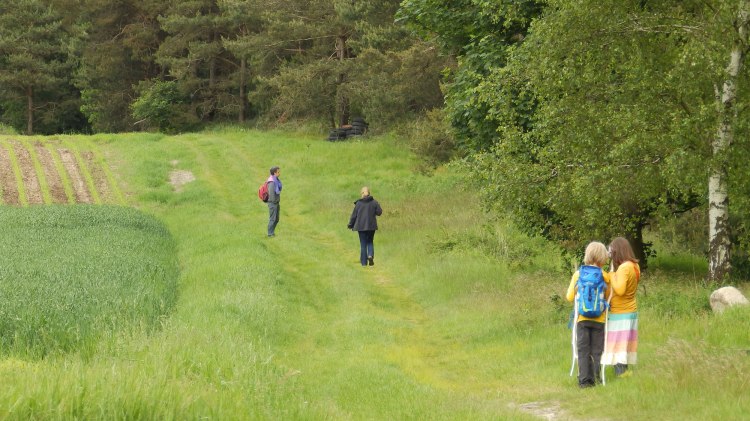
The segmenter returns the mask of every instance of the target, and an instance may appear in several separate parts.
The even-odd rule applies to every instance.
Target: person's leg
[[[362,266],[366,266],[368,262],[367,257],[367,248],[368,236],[366,231],[358,231],[359,238],[360,242],[360,261]]]
[[[278,222],[279,218],[279,204],[275,203],[268,203],[269,213],[269,217],[268,228],[267,233],[269,237],[275,235],[275,228]]]
[[[277,209],[275,217],[274,228],[274,233],[276,228],[279,222],[280,218],[280,203],[277,203],[276,206]]]
[[[590,335],[591,333],[591,345],[592,367],[593,372],[596,383],[601,383],[601,361],[604,345],[604,324],[602,323],[591,322]]]
[[[628,365],[626,364],[621,364],[617,363],[619,364],[615,364],[614,369],[615,367],[615,374],[616,376],[620,376],[626,372],[628,368]]]
[[[368,262],[370,266],[374,265],[374,241],[375,231],[368,231],[367,250]]]
[[[581,321],[576,324],[576,344],[577,348],[579,369],[578,382],[580,387],[586,387],[594,385],[594,374],[592,370],[591,339],[591,330],[588,326],[586,321]]]

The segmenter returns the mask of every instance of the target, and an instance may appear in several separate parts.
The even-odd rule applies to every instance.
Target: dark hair
[[[281,167],[275,166],[274,166],[270,168],[270,175],[274,175],[280,168]]]
[[[609,250],[611,254],[612,263],[615,270],[624,262],[629,261],[636,263],[639,261],[635,257],[634,252],[628,240],[623,237],[618,237],[613,239],[609,246]]]

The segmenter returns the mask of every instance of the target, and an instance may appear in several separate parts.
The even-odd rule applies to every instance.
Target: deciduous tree
[[[580,242],[626,233],[640,249],[643,229],[658,214],[678,213],[697,206],[711,207],[710,279],[723,280],[729,268],[728,196],[748,194],[740,187],[748,180],[728,177],[736,159],[747,156],[747,142],[733,143],[738,135],[747,136],[747,125],[741,123],[749,93],[742,88],[748,77],[743,65],[747,48],[747,6],[745,1],[719,1],[715,2],[579,1],[551,0],[544,15],[532,25],[529,37],[513,54],[508,66],[494,70],[483,95],[492,106],[487,113],[498,125],[499,138],[490,153],[475,156],[475,164],[482,169],[489,199],[501,209],[509,209],[526,227],[580,247]],[[519,106],[519,100],[534,107]]]

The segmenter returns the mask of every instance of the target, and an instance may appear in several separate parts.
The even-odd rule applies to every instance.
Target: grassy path
[[[430,356],[435,356],[449,347],[429,343],[425,329],[429,317],[404,287],[395,282],[387,269],[387,253],[375,268],[362,268],[358,265],[356,235],[343,229],[351,207],[332,209],[323,214],[305,209],[306,196],[300,192],[315,192],[317,180],[299,176],[293,167],[284,170],[286,183],[279,234],[275,239],[262,238],[265,221],[265,206],[235,193],[242,188],[252,192],[255,185],[247,185],[246,162],[252,162],[253,145],[234,145],[215,152],[203,144],[190,148],[215,192],[223,192],[219,201],[240,219],[248,204],[256,206],[250,212],[261,214],[252,221],[256,226],[238,225],[257,236],[273,257],[271,266],[276,265],[278,279],[283,283],[280,293],[288,313],[285,319],[291,324],[286,335],[276,337],[279,355],[273,357],[287,378],[293,378],[302,388],[304,401],[315,411],[339,417],[360,416],[375,419],[410,417],[420,412],[455,419],[456,410],[441,410],[428,402],[433,400],[445,402],[445,395],[433,386],[442,375],[437,367],[429,367]],[[206,154],[217,154],[210,159],[222,162],[220,172],[209,169]]]
[[[445,363],[459,346],[454,340],[430,337],[430,316],[394,274],[398,267],[389,267],[389,249],[378,242],[377,267],[362,269],[358,263],[358,246],[356,235],[344,228],[358,187],[328,193],[347,198],[340,201],[343,207],[321,207],[318,201],[327,201],[326,194],[304,195],[321,187],[319,177],[305,177],[304,169],[281,163],[285,185],[281,224],[274,240],[263,237],[267,209],[253,196],[257,181],[270,164],[259,162],[254,154],[269,154],[255,143],[223,142],[186,136],[178,140],[182,158],[175,160],[195,171],[198,181],[209,191],[212,214],[184,220],[185,212],[181,213],[177,236],[196,235],[200,238],[177,241],[188,246],[191,253],[209,253],[195,242],[223,244],[222,250],[212,250],[206,260],[235,253],[240,260],[243,247],[258,247],[266,252],[265,262],[252,262],[255,273],[266,265],[274,283],[275,305],[283,315],[265,337],[270,343],[272,358],[286,384],[293,384],[304,411],[340,418],[384,419],[389,418],[491,418],[495,410],[477,409],[465,403],[467,382]],[[188,269],[185,274],[184,304],[194,312],[201,303],[192,301],[193,289],[205,291],[198,278],[217,278],[207,270],[196,277]],[[226,228],[244,237],[234,250],[229,248]],[[187,255],[185,261],[202,259],[201,255]],[[185,229],[194,224],[202,225],[202,230]],[[302,158],[290,154],[286,159],[293,162]],[[203,292],[198,294],[204,300],[208,296]]]

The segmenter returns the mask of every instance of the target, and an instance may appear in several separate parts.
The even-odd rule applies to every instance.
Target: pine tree
[[[162,27],[167,34],[156,55],[158,63],[166,69],[170,77],[176,79],[182,92],[189,100],[191,111],[199,121],[213,121],[231,102],[229,91],[232,84],[229,76],[238,65],[238,61],[223,47],[222,40],[230,31],[227,20],[221,13],[216,0],[192,0],[190,1],[173,1],[164,16],[159,19]]]
[[[156,17],[165,9],[163,2],[122,0],[113,2],[85,2],[82,13],[77,17],[87,29],[87,34],[82,52],[81,62],[74,79],[76,86],[80,89],[82,98],[82,110],[89,120],[95,131],[115,132],[132,130],[134,122],[130,114],[130,105],[136,95],[134,88],[142,80],[157,77],[162,73],[161,67],[155,63],[154,53],[158,48],[164,36]]]
[[[64,29],[60,15],[40,0],[8,0],[0,4],[0,100],[5,111],[5,118],[12,114],[25,115],[25,132],[33,135],[36,119],[35,114],[40,108],[53,109],[63,103],[67,98],[61,92],[68,93],[69,82],[68,77],[73,66],[71,54],[74,37]]]

